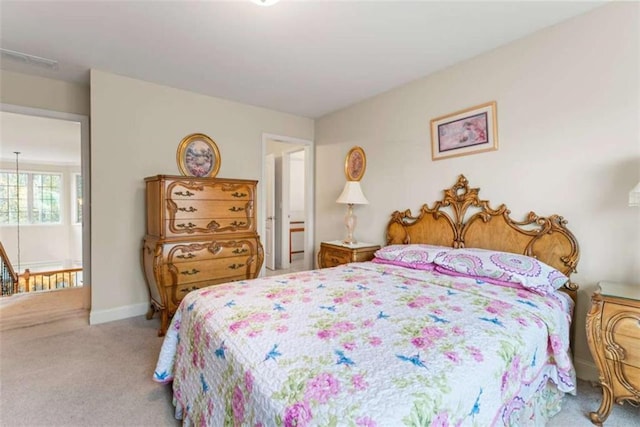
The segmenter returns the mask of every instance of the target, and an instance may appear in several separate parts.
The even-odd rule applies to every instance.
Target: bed
[[[310,426],[351,426],[542,425],[559,410],[564,393],[575,393],[575,372],[571,358],[571,324],[578,287],[570,279],[579,259],[578,243],[561,216],[539,217],[531,211],[523,222],[512,221],[505,204],[493,209],[462,176],[432,207],[424,205],[416,217],[408,210],[394,212],[386,230],[387,243],[372,261],[213,286],[187,294],[171,322],[153,376],[160,383],[172,382],[176,415],[185,425]]]

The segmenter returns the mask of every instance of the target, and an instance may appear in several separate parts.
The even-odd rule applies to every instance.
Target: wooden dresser
[[[634,402],[640,405],[640,288],[608,282],[599,282],[600,289],[592,296],[592,305],[586,319],[587,339],[593,357],[599,371],[603,395],[602,403],[597,411],[589,414],[592,424],[601,425],[606,420],[612,409],[612,403]]]
[[[158,335],[164,335],[170,318],[175,312],[183,297],[190,291],[217,284],[257,277],[263,262],[263,248],[256,230],[256,193],[257,181],[249,180],[158,175],[146,178],[146,234],[143,241],[142,256],[143,268],[150,294],[150,308],[146,318],[151,318],[157,310],[161,315],[161,326]]]
[[[320,250],[318,254],[318,264],[319,268],[323,268],[334,267],[343,264],[354,262],[370,261],[374,256],[374,254],[381,246],[367,243],[346,244],[338,240],[337,241],[321,242]]]

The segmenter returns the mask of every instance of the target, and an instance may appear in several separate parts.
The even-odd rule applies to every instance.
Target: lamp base
[[[345,226],[347,230],[347,236],[342,242],[346,244],[353,244],[357,243],[357,242],[353,234],[357,221],[357,217],[353,213],[353,204],[348,204],[348,208],[347,213],[344,220],[345,222]]]

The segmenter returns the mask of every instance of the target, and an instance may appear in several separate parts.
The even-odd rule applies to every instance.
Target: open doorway
[[[1,298],[2,320],[1,329],[8,329],[56,320],[70,315],[88,317],[90,302],[90,227],[89,136],[88,117],[79,115],[4,104],[0,104],[0,172],[4,191],[2,197],[5,211],[0,213],[0,241],[19,279],[14,287],[14,295],[6,295]]]
[[[262,216],[261,233],[265,251],[265,261],[262,274],[271,275],[292,271],[308,270],[314,267],[313,204],[314,179],[313,172],[313,141],[268,134],[263,134],[263,167],[262,204]]]

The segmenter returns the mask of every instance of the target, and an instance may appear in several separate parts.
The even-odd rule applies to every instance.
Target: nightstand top
[[[354,244],[347,244],[340,240],[336,240],[332,241],[328,241],[322,242],[322,243],[353,249],[355,249],[373,247],[379,246],[372,243],[362,242],[358,242]]]
[[[640,300],[640,287],[624,284],[612,282],[602,281],[598,283],[601,295],[613,296],[616,297],[636,300]]]

